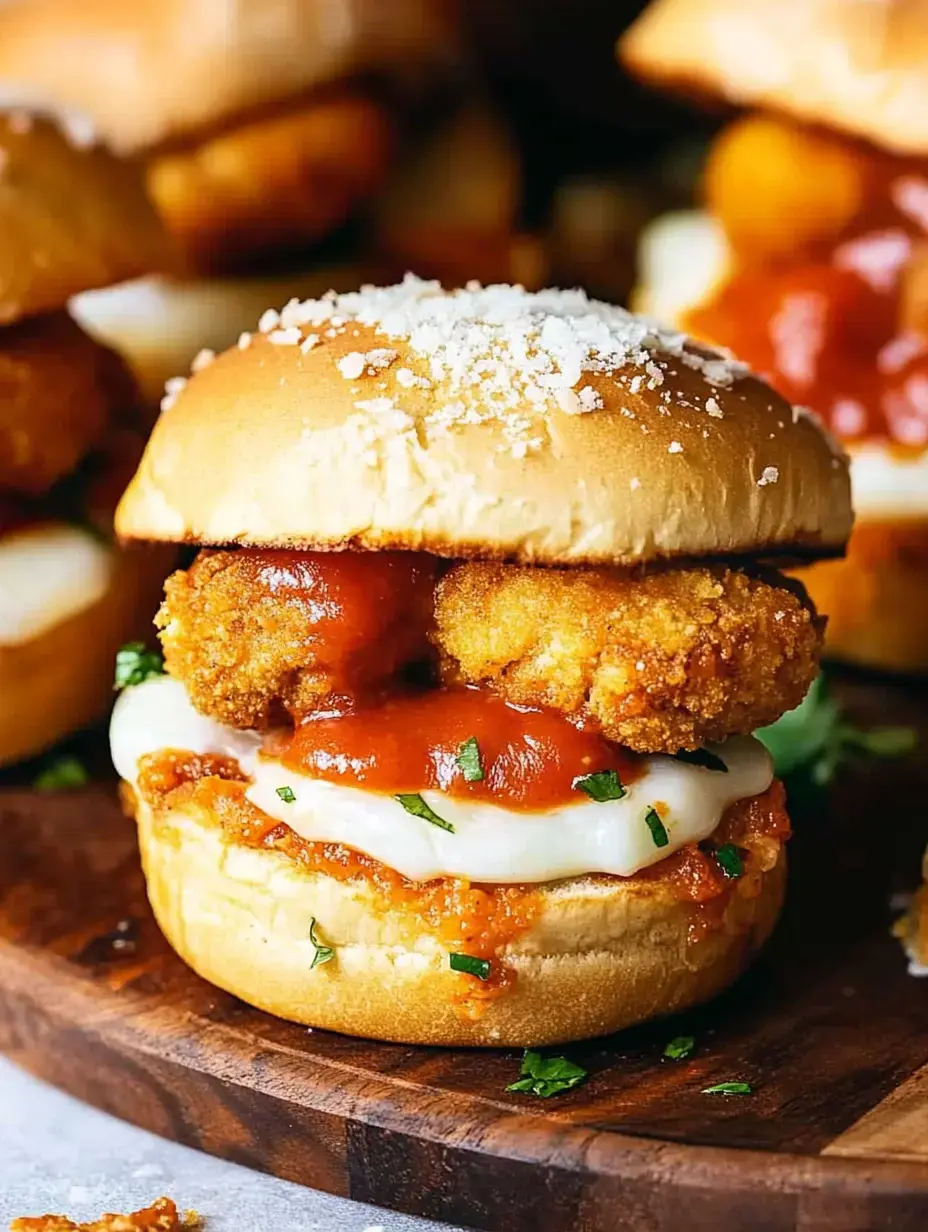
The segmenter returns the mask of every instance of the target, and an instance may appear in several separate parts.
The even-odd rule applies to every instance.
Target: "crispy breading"
[[[150,1206],[130,1214],[104,1214],[97,1220],[80,1224],[62,1215],[47,1215],[35,1217],[23,1217],[13,1220],[10,1225],[10,1232],[186,1232],[192,1232],[202,1226],[200,1219],[195,1212],[189,1211],[182,1215],[177,1211],[176,1204],[168,1197],[161,1197]]]
[[[497,564],[467,563],[453,567],[436,588],[435,635],[445,681],[488,685],[511,702],[549,706],[599,725],[607,737],[641,752],[672,752],[753,730],[771,722],[800,702],[817,671],[824,626],[801,587],[774,573],[757,576],[722,566],[665,569],[643,575],[613,570],[549,570]]]
[[[165,584],[166,598],[157,617],[168,671],[184,683],[194,705],[204,713],[239,728],[265,728],[336,702],[340,698],[375,693],[408,665],[431,656],[428,632],[437,559],[413,553],[310,553],[279,551],[202,551],[190,569],[174,573]]]
[[[29,496],[40,495],[76,467],[84,455],[101,444],[108,425],[118,412],[132,409],[137,397],[133,381],[120,357],[85,334],[64,311],[20,322],[0,332],[0,486]]]

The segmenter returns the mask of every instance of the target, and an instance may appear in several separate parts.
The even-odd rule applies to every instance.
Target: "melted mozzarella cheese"
[[[729,804],[764,792],[772,781],[772,766],[765,748],[753,738],[737,737],[712,748],[728,765],[728,773],[707,770],[666,756],[651,756],[623,799],[599,804],[578,793],[577,803],[540,812],[514,811],[481,801],[472,802],[427,789],[420,794],[428,805],[455,828],[453,834],[408,813],[392,796],[310,778],[258,754],[263,740],[257,733],[237,731],[195,712],[182,685],[166,675],[125,691],[116,704],[110,729],[113,761],[122,778],[135,783],[140,756],[167,748],[234,757],[253,781],[245,794],[256,806],[306,839],[339,842],[365,853],[416,881],[451,875],[494,883],[540,882],[597,872],[627,876],[668,856],[682,846],[709,837]],[[650,807],[658,803],[670,843],[657,849],[645,819]],[[276,792],[289,786],[295,800],[286,804]]]
[[[62,523],[46,523],[12,531],[0,537],[0,646],[18,645],[34,639],[97,602],[109,588],[113,563],[112,551],[85,530]]]

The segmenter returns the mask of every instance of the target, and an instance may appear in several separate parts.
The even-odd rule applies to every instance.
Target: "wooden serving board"
[[[148,912],[131,823],[120,814],[111,780],[74,795],[39,796],[7,779],[0,794],[0,1047],[27,1068],[79,1097],[155,1132],[295,1181],[361,1200],[480,1229],[532,1232],[780,1232],[786,1230],[925,1232],[928,1227],[928,982],[908,977],[900,948],[889,935],[891,893],[913,885],[928,832],[928,767],[918,754],[906,763],[875,764],[844,773],[827,800],[794,801],[793,873],[787,911],[766,956],[738,986],[713,1004],[679,1018],[565,1050],[591,1072],[588,1084],[548,1101],[504,1092],[517,1075],[520,1054],[383,1045],[304,1029],[272,1019],[201,982],[169,950]],[[928,748],[928,694],[852,683],[843,694],[864,722],[916,722]],[[683,1032],[697,1036],[698,1053],[685,1063],[661,1061],[666,1041]],[[736,1079],[752,1083],[754,1095],[728,1098],[700,1094],[709,1084]]]

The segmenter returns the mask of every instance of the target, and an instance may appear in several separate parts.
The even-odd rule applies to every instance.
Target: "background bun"
[[[452,1000],[463,978],[448,970],[447,951],[424,930],[409,934],[409,919],[386,913],[364,884],[310,871],[283,853],[234,845],[193,801],[152,811],[143,803],[138,812],[141,849],[151,903],[160,927],[175,950],[202,978],[279,1017],[339,1032],[384,1040],[437,1045],[537,1046],[602,1035],[713,997],[736,978],[763,944],[777,919],[785,885],[785,855],[762,878],[757,898],[732,893],[721,925],[693,944],[687,940],[693,911],[656,880],[577,879],[541,887],[543,910],[528,932],[510,945],[505,962],[516,971],[517,981],[474,1019],[462,1015]],[[312,919],[318,923],[320,941],[337,948],[337,960],[311,970],[314,949],[309,938]]]
[[[172,387],[138,471],[117,512],[117,531],[123,538],[320,548],[419,549],[450,557],[478,557],[553,564],[608,564],[723,553],[829,555],[841,552],[852,523],[846,461],[817,423],[720,355],[577,292],[539,292],[500,287],[450,293],[410,278],[402,286],[297,304],[261,319],[264,331]]]
[[[334,7],[331,0],[133,0],[8,0],[0,6],[0,78],[10,91],[19,86],[25,99],[77,109],[93,118],[106,138],[121,151],[134,151],[177,138],[248,111],[293,97],[325,83],[369,69],[434,58],[448,45],[446,0],[340,0]]]
[[[0,114],[0,309],[0,325],[64,306],[71,296],[86,289],[116,283],[166,265],[169,260],[168,240],[146,192],[140,168],[119,160],[105,148],[90,144],[50,121],[20,110]]]
[[[619,42],[619,56],[631,71],[655,84],[724,98],[733,103],[787,112],[809,123],[845,130],[901,154],[928,154],[928,5],[922,0],[879,0],[875,3],[828,0],[655,0]]]

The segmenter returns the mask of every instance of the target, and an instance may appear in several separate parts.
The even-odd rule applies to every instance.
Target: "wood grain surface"
[[[890,935],[890,895],[913,885],[928,832],[928,767],[918,754],[904,763],[856,765],[827,794],[793,792],[792,885],[784,918],[766,955],[741,983],[718,1001],[684,1016],[564,1050],[591,1071],[588,1084],[547,1102],[504,1092],[518,1074],[518,1053],[412,1048],[313,1032],[265,1016],[200,981],[171,953],[148,912],[132,824],[119,812],[111,779],[76,793],[40,796],[7,774],[0,790],[0,1047],[27,1068],[87,1101],[166,1136],[302,1183],[366,1201],[481,1229],[554,1232],[710,1232],[821,1229],[825,1232],[924,1232],[928,1225],[928,982],[908,977],[900,948]],[[928,694],[851,682],[844,695],[863,722],[916,722],[928,738]],[[697,1053],[684,1063],[661,1060],[666,1041],[682,1032],[697,1037]],[[752,1096],[723,1098],[700,1093],[711,1083],[737,1079],[752,1083]]]

